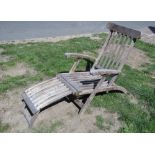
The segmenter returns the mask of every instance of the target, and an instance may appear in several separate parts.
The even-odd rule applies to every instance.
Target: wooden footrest
[[[32,128],[33,123],[36,119],[39,113],[40,112],[38,112],[34,114],[33,114],[30,112],[28,107],[26,106],[25,105],[23,112],[23,114],[30,128],[31,126]]]
[[[51,79],[50,79],[33,86],[26,90],[25,91],[22,96],[24,101],[26,105],[34,115],[36,113],[45,107],[71,94],[72,92],[69,88],[56,77]]]

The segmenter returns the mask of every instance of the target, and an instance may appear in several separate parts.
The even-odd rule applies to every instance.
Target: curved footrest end
[[[22,113],[24,116],[28,124],[29,128],[31,128],[32,127],[35,120],[37,119],[39,112],[38,112],[34,114],[31,113],[27,106],[25,106],[22,112]]]
[[[128,94],[129,93],[125,88],[121,86],[116,85],[114,86],[113,87],[114,91],[118,91],[124,93],[124,94]]]
[[[124,88],[120,86],[116,85],[113,85],[109,86],[98,89],[96,93],[104,92],[108,92],[107,93],[111,91],[116,91],[121,92],[127,94],[128,94],[128,91]]]
[[[22,95],[23,100],[25,107],[23,111],[23,113],[30,127],[31,127],[33,123],[37,117],[41,110],[51,105],[65,97],[71,94],[72,94],[72,92],[59,78],[55,77],[55,78],[50,79],[37,84],[24,91],[24,92]]]

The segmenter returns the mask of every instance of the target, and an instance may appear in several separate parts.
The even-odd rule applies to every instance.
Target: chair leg
[[[81,108],[79,112],[80,116],[81,115],[85,112],[86,109],[93,99],[95,95],[95,93],[92,93],[88,98]]]
[[[116,85],[116,84],[113,85],[107,88],[109,93],[109,91],[119,91],[125,94],[128,94],[129,93],[124,87]]]
[[[124,88],[120,86],[114,85],[108,87],[102,88],[104,89],[99,89],[100,84],[104,81],[102,81],[100,79],[100,81],[94,90],[87,99],[86,101],[81,108],[81,111],[80,109],[79,114],[83,114],[85,111],[87,107],[91,102],[96,94],[97,93],[103,92],[107,92],[107,93],[111,91],[119,91],[125,94],[126,94],[130,93]]]
[[[98,83],[94,90],[87,99],[86,101],[81,108],[81,111],[80,109],[79,113],[81,116],[85,111],[87,107],[91,102],[95,96],[98,90],[98,89],[102,83],[105,79],[106,78],[102,78]]]
[[[83,103],[82,100],[76,99],[74,100],[73,101],[73,102],[77,107],[81,109],[83,107]]]
[[[22,110],[22,114],[23,114],[25,118],[28,123],[29,128],[30,128],[34,125],[33,124],[37,118],[39,113],[38,111],[36,114],[32,115],[29,111],[27,107],[25,105],[23,112]]]
[[[79,58],[78,60],[75,61],[69,72],[69,73],[73,73],[76,69],[78,65],[80,62]]]

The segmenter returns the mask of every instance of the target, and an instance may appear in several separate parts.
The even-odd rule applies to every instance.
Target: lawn
[[[105,108],[111,112],[116,112],[119,114],[119,118],[123,123],[123,127],[120,128],[118,132],[155,132],[155,95],[154,91],[155,85],[155,80],[154,76],[155,72],[155,45],[148,44],[142,41],[138,41],[135,46],[143,51],[150,59],[151,63],[143,66],[143,69],[134,69],[127,65],[123,69],[123,74],[121,74],[117,80],[118,84],[124,87],[131,93],[134,100],[128,95],[112,93],[104,95],[100,95],[96,96],[92,103],[92,106],[97,107],[101,107]],[[94,39],[87,37],[83,37],[71,39],[54,43],[49,42],[49,43],[42,42],[40,43],[14,44],[10,44],[0,45],[0,49],[1,48],[5,50],[0,54],[5,55],[12,57],[9,61],[5,62],[0,62],[0,70],[6,70],[18,63],[23,62],[27,64],[37,70],[37,74],[35,75],[9,76],[7,76],[0,81],[0,93],[2,94],[9,90],[14,89],[25,86],[29,84],[33,84],[35,82],[40,81],[46,77],[47,78],[55,76],[58,72],[65,72],[69,70],[74,60],[65,59],[64,54],[66,52],[91,52],[94,56],[97,51],[102,45],[107,35],[103,33],[94,35],[95,37],[99,37],[99,39]],[[97,117],[97,125],[102,129],[104,118]],[[0,123],[0,132],[8,130],[8,125]],[[82,62],[80,68],[81,69],[85,67],[85,62]]]

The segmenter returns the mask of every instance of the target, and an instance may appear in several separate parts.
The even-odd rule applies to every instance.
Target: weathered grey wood
[[[80,95],[85,95],[90,94],[94,91],[94,87],[92,87],[85,89],[86,88],[82,89],[81,90],[79,94]],[[97,93],[102,92],[103,92],[102,89],[106,89],[108,85],[108,81],[104,81],[101,85],[97,91]]]
[[[83,107],[83,103],[82,100],[77,99],[73,101],[79,108],[82,108]]]
[[[132,41],[129,37],[125,44],[120,51],[120,52],[116,58],[116,60],[114,60],[115,62],[116,69],[117,67],[118,69],[121,64],[123,60],[126,60],[126,57],[124,57],[128,51],[128,49],[127,49],[129,44],[131,44],[131,40]],[[125,52],[124,53],[124,51],[125,51]]]
[[[122,40],[121,38],[120,41],[117,45],[117,47],[115,51],[114,56],[111,63],[107,64],[110,65],[107,67],[117,69],[116,65],[115,62],[116,64],[118,57],[119,59],[120,54],[122,51],[125,52],[125,48],[124,45],[121,44],[121,42],[123,42],[127,40],[129,38],[122,36]]]
[[[47,80],[39,83],[31,87],[24,92],[30,91],[35,88],[40,86],[41,85],[42,86],[44,84],[48,83],[48,82],[53,80],[57,78],[53,78],[48,80]]]
[[[115,52],[115,58],[114,56],[112,63],[108,66],[111,68],[119,69],[118,68],[116,64],[119,58],[120,59],[121,58],[121,54],[125,53],[126,48],[125,50],[126,46],[125,48],[126,45],[126,43],[125,45],[118,45],[118,47]],[[125,38],[121,41],[124,42],[126,42],[131,39],[123,36]]]
[[[52,97],[45,101],[44,104],[41,104],[36,108],[41,109],[44,107],[48,106],[49,104],[59,100],[64,97],[68,96],[71,92],[70,90],[67,91],[58,95],[54,97]]]
[[[71,68],[69,73],[71,73],[75,72],[75,71],[77,67],[80,62],[81,59],[83,59],[90,62],[93,62],[97,59],[95,57],[87,54],[75,53],[65,53],[65,55],[67,58],[71,58],[75,59],[75,61],[72,67]]]
[[[61,82],[62,83],[57,83],[53,85],[50,85],[50,86],[37,91],[37,92],[32,95],[30,94],[31,95],[27,94],[30,98],[30,99],[34,100],[44,93],[46,93],[50,91],[52,91],[59,87],[63,86],[65,85]]]
[[[117,91],[127,94],[128,92],[126,89],[120,86],[116,85],[115,86],[113,82],[113,85],[109,85],[107,84],[106,86],[106,84],[99,87],[96,91],[96,93],[107,92],[113,91]],[[90,94],[95,90],[93,89],[87,89],[89,90],[84,90],[79,93],[79,95],[82,95],[80,96]]]
[[[61,81],[57,80],[58,81],[52,80],[54,81],[49,82],[45,85],[42,85],[42,87],[39,87],[36,89],[31,90],[26,92],[27,94],[30,98],[33,97],[34,93],[35,95],[40,93],[41,93],[41,92],[46,90],[50,88],[58,85],[62,83]]]
[[[129,37],[133,39],[140,39],[141,35],[141,32],[136,30],[135,30],[122,26],[112,23],[108,23],[107,26],[107,27],[110,31],[114,31],[115,33],[115,31],[123,34],[128,36]]]
[[[120,71],[123,67],[127,58],[129,54],[129,51],[131,51],[131,47],[132,49],[135,43],[132,39],[132,41],[130,47],[129,47],[123,60],[122,61],[121,66],[120,64],[119,69]]]
[[[119,36],[119,34],[116,34],[114,37],[115,37],[115,40],[111,43],[111,46],[109,45],[110,46],[108,50],[109,50],[108,55],[107,55],[107,61],[105,62],[105,64],[102,64],[102,65],[104,68],[108,68],[109,64],[111,63],[111,61],[113,61],[113,57],[112,56],[114,55],[116,48],[120,44],[116,43],[118,41],[118,38],[119,38],[119,40],[121,41],[121,37]],[[103,63],[104,63],[104,60]],[[120,38],[119,37],[120,37]]]
[[[47,103],[51,102],[52,99],[54,101],[55,98],[61,98],[65,95],[64,94],[68,93],[67,94],[71,91],[70,90],[66,88],[67,89],[59,89],[59,91],[57,91],[57,93],[47,96],[46,96],[43,98],[39,100],[35,101],[34,100],[34,104],[37,108],[37,109],[41,107],[39,106],[44,107],[45,107],[47,102],[49,102]]]
[[[43,94],[39,94],[41,95],[36,97],[37,98],[35,98],[31,100],[35,103],[34,104],[37,102],[38,103],[43,102],[41,101],[49,97],[50,96],[51,97],[55,95],[59,92],[61,91],[68,90],[68,88],[63,84],[62,84],[56,87],[52,90],[50,90],[47,92],[48,91],[41,93]]]
[[[111,59],[111,63],[110,60],[108,64],[107,62],[107,65],[104,67],[107,68],[113,68],[110,66],[113,66],[119,54],[122,49],[121,41],[122,42],[124,42],[126,39],[126,37],[122,36],[119,41],[119,43],[117,43],[117,47],[113,53],[114,53],[114,57],[112,58]],[[115,66],[113,67],[117,69]],[[111,53],[111,55],[112,55],[112,54]]]
[[[61,75],[63,74],[60,74],[56,76],[59,78],[71,91],[72,89],[73,94],[76,94],[77,92],[77,88],[74,87],[76,86],[74,86],[67,80],[65,79],[67,78],[63,78],[65,77]]]
[[[94,69],[90,70],[91,74],[96,75],[103,75],[101,76],[106,75],[116,75],[120,73],[120,71],[118,70],[102,69],[97,69],[93,70]]]
[[[23,109],[22,113],[24,116],[28,124],[29,128],[31,128],[35,120],[37,119],[39,112],[38,112],[33,115],[30,114],[27,108],[28,107],[24,107],[24,111]]]
[[[111,55],[110,55],[112,52],[113,46],[112,46],[115,42],[116,44],[117,39],[120,37],[118,33],[118,37],[116,36],[115,35],[113,32],[109,42],[108,43],[106,47],[106,49],[104,49],[102,57],[100,59],[98,64],[103,68],[106,68],[107,61],[108,61]],[[112,43],[113,37],[115,37],[113,42]]]
[[[66,77],[65,74],[61,74],[61,75],[63,78],[63,80],[64,78],[67,83],[70,83],[71,86],[78,92],[79,88],[79,85],[71,80],[71,79]]]
[[[65,81],[65,82],[68,86],[68,82],[70,87],[70,88],[74,90],[74,94],[78,95],[78,94],[84,87],[87,88],[93,87],[91,88],[93,88],[95,82],[94,81],[94,80],[98,80],[101,79],[101,76],[94,76],[92,75],[88,72],[83,72],[82,74],[83,76],[81,77],[83,78],[77,78],[75,81],[75,78],[73,78],[76,74],[77,76],[78,77],[79,77],[80,72],[76,73],[68,74],[71,76],[67,76],[67,74],[65,73],[60,75]],[[92,83],[92,86],[91,84],[87,84],[87,85],[86,87],[84,86],[86,83],[87,82]],[[85,77],[84,75],[85,73],[86,75]],[[94,78],[91,78],[92,77]]]
[[[46,103],[50,103],[52,97],[55,98],[56,98],[57,95],[60,99],[63,97],[72,93],[72,91],[68,88],[67,88],[65,84],[60,81],[59,79],[53,78],[53,80],[47,80],[49,81],[35,87],[32,88],[35,88],[35,92],[34,93],[34,89],[30,89],[23,94],[23,98],[25,102],[26,100],[27,106],[32,110],[30,111],[34,114],[40,111],[40,107],[44,107],[48,104]],[[44,84],[46,83],[46,88]],[[49,86],[48,88],[48,84],[49,82]],[[32,91],[33,93],[30,92]],[[52,83],[50,82],[52,81]],[[43,86],[43,90],[42,88]],[[54,100],[53,101],[54,103]]]
[[[130,29],[114,24],[109,23],[108,27],[110,31],[108,36],[101,50],[96,58],[92,56],[86,54],[72,53],[66,53],[65,55],[69,58],[76,59],[69,73],[63,73],[59,74],[54,78],[40,83],[26,90],[23,95],[23,98],[26,103],[26,107],[28,107],[32,113],[32,117],[39,112],[44,108],[56,102],[65,97],[73,96],[74,102],[81,108],[80,113],[82,114],[93,99],[96,94],[97,93],[113,91],[119,91],[127,93],[126,89],[122,87],[115,85],[115,81],[121,71],[131,49],[134,45],[136,39],[140,37],[140,32]],[[89,71],[85,72],[75,72],[77,67],[79,64],[81,59],[85,60],[88,62],[94,62],[93,66]],[[81,102],[78,98],[82,98],[79,96],[83,96],[87,97],[89,95],[86,101]]]
[[[112,33],[110,32],[101,50],[101,51],[96,59],[95,63],[94,63],[92,67],[94,70],[96,65],[97,67],[99,60],[100,62],[101,56],[102,58],[103,53],[105,50],[112,36]]]
[[[87,107],[93,99],[97,92],[99,87],[100,87],[100,86],[105,80],[105,78],[102,78],[98,83],[96,87],[95,88],[86,101],[81,109],[79,113],[82,114],[84,113]]]
[[[22,94],[23,102],[26,103],[26,107],[27,105],[29,109],[31,109],[32,114],[34,114],[38,112],[38,108],[37,110],[33,103],[30,99],[25,92]]]
[[[71,77],[73,76],[68,77],[69,79],[75,81],[79,81],[80,79],[81,83],[83,81],[89,81],[99,79],[102,77],[99,75],[94,75],[94,76],[91,74],[87,76],[85,76],[81,77],[83,76],[79,77]]]
[[[80,62],[80,59],[79,59],[75,61],[72,67],[69,72],[70,73],[75,72],[75,71],[77,67]]]

